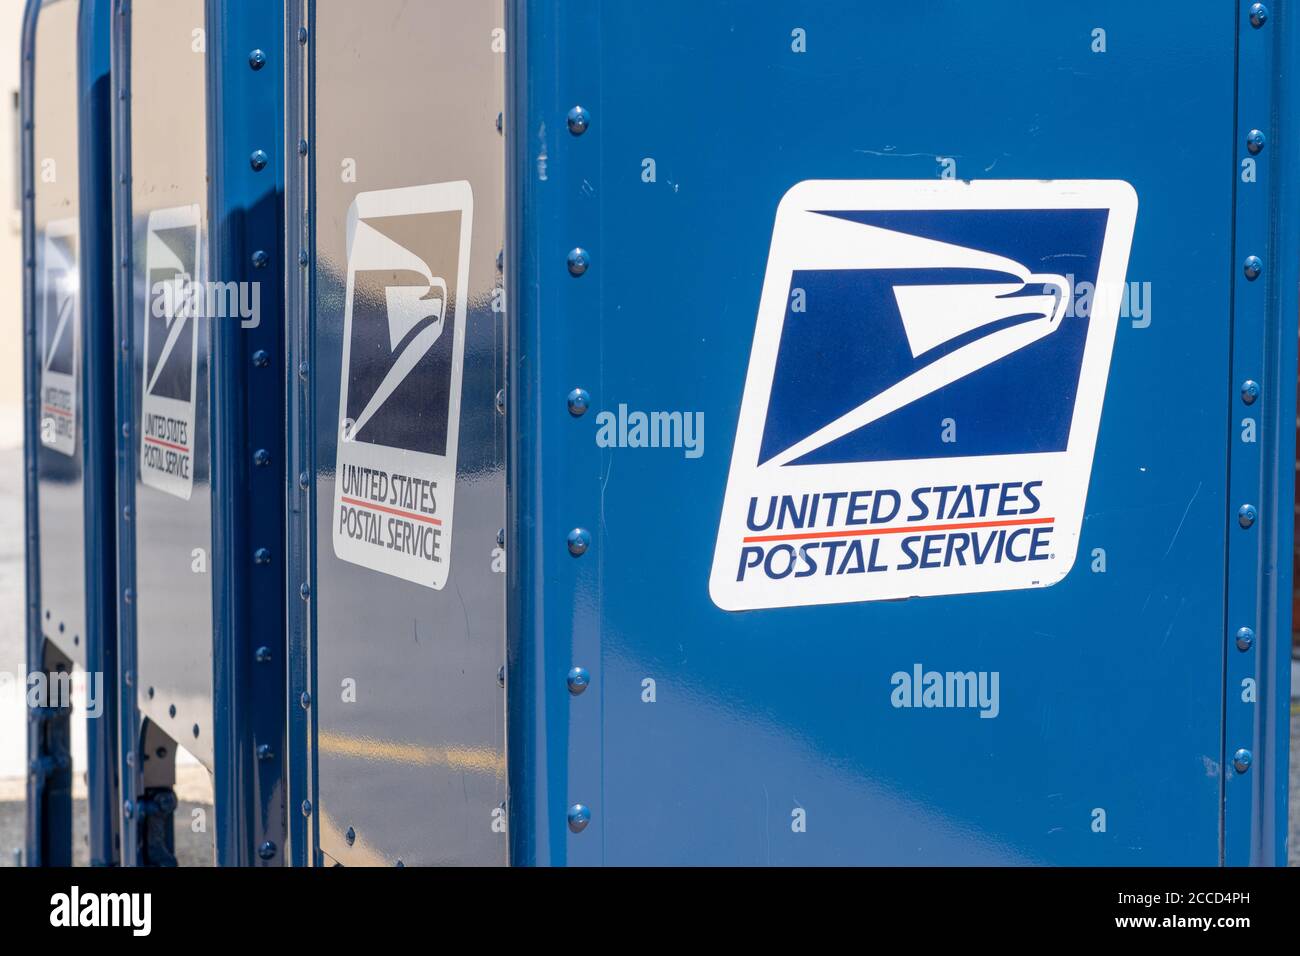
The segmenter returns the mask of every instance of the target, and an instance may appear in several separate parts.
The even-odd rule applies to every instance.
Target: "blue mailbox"
[[[283,858],[283,527],[284,487],[282,255],[282,11],[279,5],[167,0],[122,0],[114,20],[116,258],[120,267],[116,307],[120,353],[117,378],[119,587],[124,863],[172,863],[175,757],[182,746],[213,773],[216,857],[218,863],[277,865]]]
[[[88,748],[85,771],[89,812],[89,861],[95,865],[116,862],[116,649],[114,565],[111,261],[108,1],[34,0],[26,8],[23,39],[23,153],[25,292],[27,606],[28,670],[40,693],[30,703],[28,727],[29,772],[26,860],[34,866],[72,863],[72,758],[70,746],[70,681],[74,665],[85,676]]]

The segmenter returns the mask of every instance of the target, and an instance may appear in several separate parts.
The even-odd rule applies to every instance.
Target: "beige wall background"
[[[22,297],[19,135],[18,103],[22,0],[0,0],[0,449],[19,447],[22,437],[22,341],[21,308]]]

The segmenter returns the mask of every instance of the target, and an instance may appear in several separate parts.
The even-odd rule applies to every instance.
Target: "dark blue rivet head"
[[[299,265],[305,267],[309,261],[308,253],[304,250],[300,250],[298,256]]]
[[[134,806],[132,800],[125,800],[123,806],[124,817],[128,820],[132,818],[134,811]]]
[[[506,411],[505,389],[497,390],[495,403],[497,412],[504,415]]]
[[[356,838],[356,833],[353,827],[349,827],[345,835],[345,840],[348,846],[354,845]]]
[[[575,417],[579,417],[585,414],[589,407],[590,399],[589,393],[584,389],[579,387],[573,389],[568,393],[567,402],[569,413]]]
[[[1249,750],[1243,748],[1238,750],[1234,753],[1233,760],[1233,764],[1238,773],[1244,773],[1251,767],[1253,760],[1253,756]]]
[[[305,800],[301,802],[300,811],[304,817],[310,817],[312,810],[312,806],[310,800]]]
[[[259,269],[264,268],[269,264],[270,258],[269,254],[264,250],[256,250],[252,255],[251,260],[254,267]]]
[[[1253,526],[1257,517],[1257,513],[1256,509],[1253,505],[1247,504],[1240,507],[1238,513],[1238,520],[1241,527],[1247,529]]]
[[[300,705],[302,709],[306,710],[310,708],[311,704],[311,695],[307,692],[303,691],[300,696]]]
[[[270,452],[266,449],[258,449],[254,452],[253,459],[255,465],[260,467],[268,465],[270,461]]]
[[[504,688],[506,676],[504,665],[501,665],[497,673],[497,682],[499,686]]]
[[[496,542],[498,547],[504,547],[505,543],[505,529],[503,528],[498,530],[496,537]]]
[[[269,549],[263,547],[255,550],[253,557],[254,563],[260,565],[265,565],[271,563],[271,554]]]
[[[1258,129],[1252,129],[1248,134],[1246,140],[1247,149],[1252,154],[1259,154],[1262,150],[1265,144],[1265,137],[1262,131]]]
[[[591,814],[589,808],[582,804],[574,804],[569,809],[567,815],[568,826],[573,833],[580,833],[589,825]]]
[[[258,760],[269,760],[273,757],[273,753],[269,744],[259,744],[256,749],[256,755]]]
[[[586,530],[582,528],[575,528],[568,533],[567,540],[567,544],[570,554],[576,557],[582,555],[588,550],[591,540],[590,533]]]
[[[496,259],[496,267],[498,271],[503,271],[504,261],[504,251],[499,249]]]
[[[252,354],[252,362],[255,367],[264,368],[269,364],[269,353],[265,350],[258,349]]]
[[[590,675],[586,668],[579,666],[574,666],[569,671],[567,677],[567,685],[570,692],[575,696],[582,694],[588,688],[590,681]]]
[[[572,276],[578,277],[583,275],[588,270],[590,263],[590,257],[588,253],[585,249],[579,247],[573,249],[568,253],[567,260],[568,270]]]
[[[300,27],[298,31],[298,42],[301,44],[306,44],[308,37],[308,30],[304,27]]]
[[[306,583],[302,583],[299,588],[300,596],[303,600],[308,600],[311,595],[311,590],[310,585]]]
[[[1236,645],[1239,650],[1244,652],[1250,650],[1254,643],[1255,637],[1255,633],[1251,627],[1241,627],[1236,633]]]
[[[124,681],[127,686],[133,686],[133,672],[128,670],[124,673],[123,677]]]
[[[200,727],[197,723],[192,726],[192,734],[195,739],[199,738],[200,734]]]
[[[310,476],[308,472],[304,471],[299,474],[298,481],[299,487],[304,490],[308,489],[310,482]]]
[[[253,49],[248,56],[248,61],[251,68],[256,71],[261,70],[267,61],[266,54],[260,49]]]
[[[499,134],[503,133],[503,113],[499,112],[496,117],[495,126],[496,124],[496,129]]]
[[[272,652],[269,646],[264,645],[258,647],[255,653],[255,658],[258,663],[269,663],[272,659]]]
[[[308,151],[308,142],[304,139],[299,139],[297,147],[299,155],[305,156]]]
[[[583,107],[579,105],[575,105],[567,114],[567,122],[568,128],[572,135],[579,136],[586,132],[590,124],[590,116],[587,110]]]
[[[261,171],[269,164],[269,155],[263,150],[259,149],[254,151],[250,156],[250,166],[255,171]]]
[[[168,713],[170,718],[175,718],[177,711],[177,707],[173,704],[169,706]]]
[[[1242,402],[1247,405],[1253,405],[1260,395],[1260,387],[1258,383],[1253,380],[1247,380],[1242,384],[1241,391]]]
[[[259,857],[263,860],[270,860],[276,855],[276,847],[274,843],[267,841],[261,844],[258,851]]]
[[[1262,260],[1257,256],[1252,255],[1247,257],[1243,265],[1243,270],[1246,277],[1252,281],[1258,278],[1262,271],[1263,265]]]
[[[128,522],[131,521],[132,515],[132,511],[130,506],[123,506],[123,519]]]
[[[1257,2],[1252,4],[1249,10],[1249,15],[1252,26],[1257,29],[1261,27],[1267,22],[1269,15],[1269,11],[1266,5],[1262,3]]]
[[[125,604],[133,604],[133,590],[130,588],[125,588],[123,594],[123,600]],[[131,683],[128,679],[127,684]]]

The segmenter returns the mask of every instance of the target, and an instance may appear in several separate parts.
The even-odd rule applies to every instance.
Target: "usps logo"
[[[725,611],[1046,587],[1065,578],[1075,562],[1137,209],[1135,190],[1122,181],[806,181],[786,193],[777,212],[710,577],[710,596]],[[1076,285],[1086,281],[1095,288],[1087,308],[1071,308]]]
[[[78,222],[76,217],[49,222],[44,231],[42,245],[41,286],[39,292],[41,343],[41,426],[39,434],[41,444],[63,455],[74,456],[76,449],[77,375],[80,360],[79,278],[77,246],[78,238]]]
[[[343,325],[333,529],[334,551],[338,558],[427,587],[441,589],[449,577],[473,204],[470,183],[462,181],[360,193],[348,212],[346,245],[348,265]]]
[[[191,295],[174,295],[174,290],[203,286],[203,232],[200,206],[194,204],[152,211],[148,216],[145,243],[145,303],[142,371],[140,453],[142,484],[183,500],[190,500],[193,487],[196,397],[200,315],[193,314]]]

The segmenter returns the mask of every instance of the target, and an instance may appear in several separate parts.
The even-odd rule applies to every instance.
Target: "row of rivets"
[[[586,274],[591,264],[591,254],[582,247],[575,247],[568,253],[566,265],[571,276],[578,278]],[[575,105],[568,112],[566,121],[569,132],[576,137],[581,136],[590,128],[591,117],[588,111],[580,105]],[[572,833],[579,833],[586,829],[591,819],[591,813],[588,807],[581,803],[575,803],[567,810],[567,825]],[[586,668],[576,665],[568,671],[566,683],[571,696],[576,697],[582,694],[590,684],[590,674]],[[567,536],[567,547],[572,556],[579,557],[586,553],[591,543],[591,535],[586,529],[578,527],[571,530]],[[583,416],[590,406],[590,396],[586,389],[575,387],[567,395],[568,412],[575,418]]]

